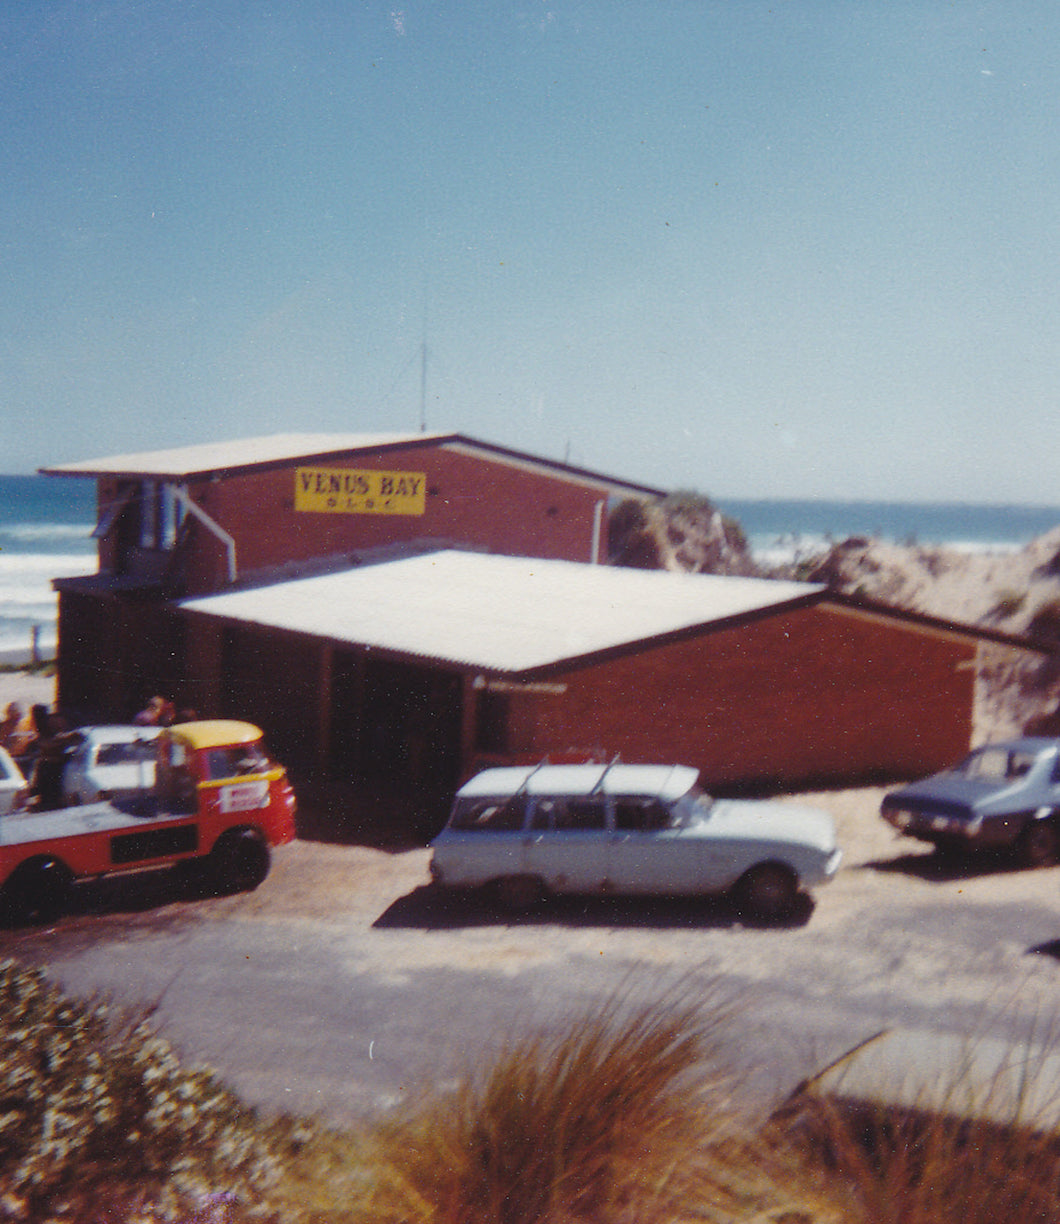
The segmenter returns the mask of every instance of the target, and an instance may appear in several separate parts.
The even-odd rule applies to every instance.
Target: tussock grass
[[[841,1080],[834,1095],[811,1091],[784,1110],[776,1137],[802,1171],[799,1175],[845,1224],[1001,1224],[1060,1221],[1060,1126],[1053,1070],[1045,1068],[1044,1059],[1013,1046],[987,1071],[972,1039],[948,1066],[939,1067],[933,1082],[916,1088],[885,1081],[870,1093],[845,1095]]]
[[[378,1128],[373,1146],[375,1186],[353,1219],[388,1224],[562,1224],[577,1221],[648,1223],[681,1220],[727,1219],[743,1191],[730,1154],[741,1142],[727,1082],[712,1063],[721,1011],[707,1011],[676,1001],[639,1007],[614,999],[554,1033],[532,1035],[508,1045],[482,1073],[471,1072],[456,1090],[423,1103],[413,1114]]]

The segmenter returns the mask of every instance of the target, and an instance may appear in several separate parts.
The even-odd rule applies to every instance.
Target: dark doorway
[[[460,675],[400,662],[373,659],[346,652],[336,652],[332,674],[331,763],[337,781],[355,784],[365,816],[424,836],[434,832],[443,824],[459,775],[462,708],[462,683]]]

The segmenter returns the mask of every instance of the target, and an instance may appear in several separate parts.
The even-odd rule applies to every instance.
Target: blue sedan
[[[1004,848],[1014,850],[1027,867],[1054,864],[1060,852],[1060,738],[1027,737],[983,746],[952,768],[885,795],[881,807],[881,817],[903,834],[934,845],[942,851],[981,848]]]

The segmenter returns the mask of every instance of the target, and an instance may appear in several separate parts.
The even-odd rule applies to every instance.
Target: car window
[[[602,799],[593,799],[560,797],[539,799],[535,809],[532,827],[536,829],[549,829],[560,832],[575,831],[603,831],[606,827],[606,802]]]
[[[451,828],[464,831],[519,831],[523,825],[526,805],[524,796],[461,800],[456,803],[450,823]]]
[[[1012,764],[1009,751],[1001,748],[986,748],[981,751],[973,754],[958,766],[955,771],[968,777],[992,780],[1002,780],[1015,775],[1011,774]]]
[[[1034,754],[1020,751],[1016,751],[1011,754],[1007,776],[1011,778],[1022,778],[1028,774],[1035,760]]]
[[[136,741],[132,742],[109,743],[101,745],[97,751],[96,764],[103,766],[126,764],[134,764],[144,761],[154,761],[156,754],[156,749],[154,743],[149,741]]]
[[[670,827],[672,823],[672,813],[666,805],[655,799],[620,799],[615,802],[615,821],[617,829],[625,831],[638,831],[645,832],[656,831]]]
[[[221,780],[227,778],[267,770],[270,761],[258,744],[246,744],[209,750],[207,757],[208,776],[210,780]]]

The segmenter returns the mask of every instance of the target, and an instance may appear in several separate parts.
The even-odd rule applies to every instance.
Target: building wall
[[[588,561],[592,560],[597,504],[607,501],[607,488],[582,479],[557,477],[517,462],[490,458],[455,444],[448,446],[416,446],[356,455],[312,465],[298,464],[192,484],[187,491],[199,507],[236,540],[238,572],[244,574],[285,564],[425,539],[440,540],[506,554]],[[423,494],[422,513],[344,513],[299,508],[295,501],[299,467],[307,472],[307,485],[313,487],[312,473],[321,472],[321,488],[327,488],[327,474],[367,471],[409,473]],[[223,543],[194,518],[186,520],[187,541],[179,548],[180,586],[188,595],[218,589],[226,582],[226,551]],[[101,545],[101,568],[117,570],[120,549],[128,546],[129,524],[118,522]],[[120,494],[121,481],[100,481],[100,501],[105,504]],[[606,540],[606,521],[599,522],[599,540]],[[355,498],[353,504],[363,507],[364,499]]]
[[[186,618],[157,602],[126,593],[88,594],[64,591],[59,596],[60,643],[58,681],[58,703],[61,708],[85,722],[129,722],[153,694],[164,694],[182,706],[196,704],[186,678]]]
[[[583,750],[633,761],[679,761],[700,767],[708,787],[783,786],[917,776],[949,764],[970,746],[975,646],[888,622],[821,608],[805,608],[727,630],[710,633],[549,678],[568,685],[563,695],[534,692],[512,696],[509,752],[527,760],[550,753]]]
[[[446,788],[484,763],[583,753],[635,761],[681,761],[700,768],[708,788],[785,787],[921,776],[959,758],[971,743],[975,644],[826,605],[797,609],[550,675],[527,686],[466,675],[457,693],[453,674],[410,664],[371,663],[365,652],[303,637],[246,627],[224,627],[207,617],[179,617],[151,604],[119,598],[98,599],[64,593],[60,703],[87,718],[126,720],[156,691],[207,716],[240,715],[262,724],[276,750],[301,776],[326,786],[358,783],[357,802],[363,799],[385,716],[403,723],[388,728],[391,743],[414,745],[427,738],[431,763],[459,754],[443,771]],[[370,785],[397,811],[397,793],[373,774]]]

